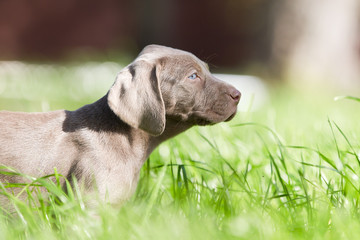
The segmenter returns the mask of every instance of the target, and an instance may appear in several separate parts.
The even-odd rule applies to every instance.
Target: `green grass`
[[[4,191],[5,184],[0,185],[0,194],[5,194],[10,199],[12,207],[10,211],[5,209],[0,214],[0,239],[296,239],[356,239],[360,234],[360,124],[360,102],[347,99],[336,101],[331,94],[302,92],[286,87],[272,89],[270,101],[257,112],[239,113],[233,121],[209,127],[196,127],[160,145],[152,154],[142,170],[139,185],[135,195],[122,208],[115,208],[103,202],[97,209],[88,209],[84,204],[88,196],[82,196],[76,188],[68,190],[66,195],[57,182],[62,176],[55,171],[54,175],[32,180],[31,184],[19,187],[30,196],[25,203]],[[0,73],[0,109],[30,111],[52,110],[60,108],[73,109],[102,97],[110,86],[118,69],[110,64],[96,70],[94,75],[83,73],[98,65],[64,67],[30,66]],[[36,193],[39,186],[45,186],[50,193],[47,197]],[[49,182],[48,177],[56,180]]]

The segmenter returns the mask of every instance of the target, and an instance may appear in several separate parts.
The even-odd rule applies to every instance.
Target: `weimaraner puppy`
[[[194,125],[209,125],[224,121],[228,121],[234,117],[241,94],[233,87],[213,77],[209,71],[207,65],[192,54],[188,52],[158,45],[149,45],[143,49],[136,59],[118,74],[114,83],[106,95],[97,101],[74,111],[61,110],[43,113],[0,112],[0,165],[8,166],[28,175],[37,177],[55,173],[54,169],[71,181],[75,177],[82,185],[85,193],[96,192],[102,198],[114,204],[120,203],[128,199],[136,188],[141,167],[153,150],[162,142],[188,129]],[[0,175],[0,182],[25,182],[23,178],[16,176]]]

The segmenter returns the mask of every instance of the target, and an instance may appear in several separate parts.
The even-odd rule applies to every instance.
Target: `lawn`
[[[46,187],[51,194],[47,197],[31,197],[25,202],[18,201],[15,195],[7,195],[13,206],[11,211],[4,209],[0,214],[0,239],[241,239],[356,239],[360,234],[360,123],[360,102],[346,99],[334,101],[334,95],[325,91],[303,91],[288,87],[271,87],[269,101],[256,112],[239,112],[233,121],[209,127],[195,127],[159,146],[144,165],[136,194],[119,209],[102,202],[97,209],[89,209],[84,204],[87,196],[83,196],[74,188],[66,194],[58,185],[44,178],[34,179],[34,183]],[[71,111],[104,95],[113,82],[118,66],[112,63],[91,63],[66,66],[32,65],[0,63],[0,110],[45,111],[65,108]],[[30,193],[30,186],[19,186]],[[0,194],[6,194],[1,184]],[[62,178],[55,171],[55,178]]]

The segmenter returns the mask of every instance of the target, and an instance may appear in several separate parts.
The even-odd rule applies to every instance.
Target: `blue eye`
[[[193,80],[197,78],[199,76],[195,73],[194,73],[188,77],[189,79]]]

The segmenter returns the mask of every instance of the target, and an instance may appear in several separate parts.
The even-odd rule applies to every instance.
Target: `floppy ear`
[[[152,64],[144,60],[139,60],[134,62],[120,72],[115,81],[108,94],[108,103],[113,112],[123,121],[132,127],[141,129],[152,135],[157,136],[163,132],[165,127],[165,108],[164,103],[160,89],[159,81],[157,75],[156,64]]]

